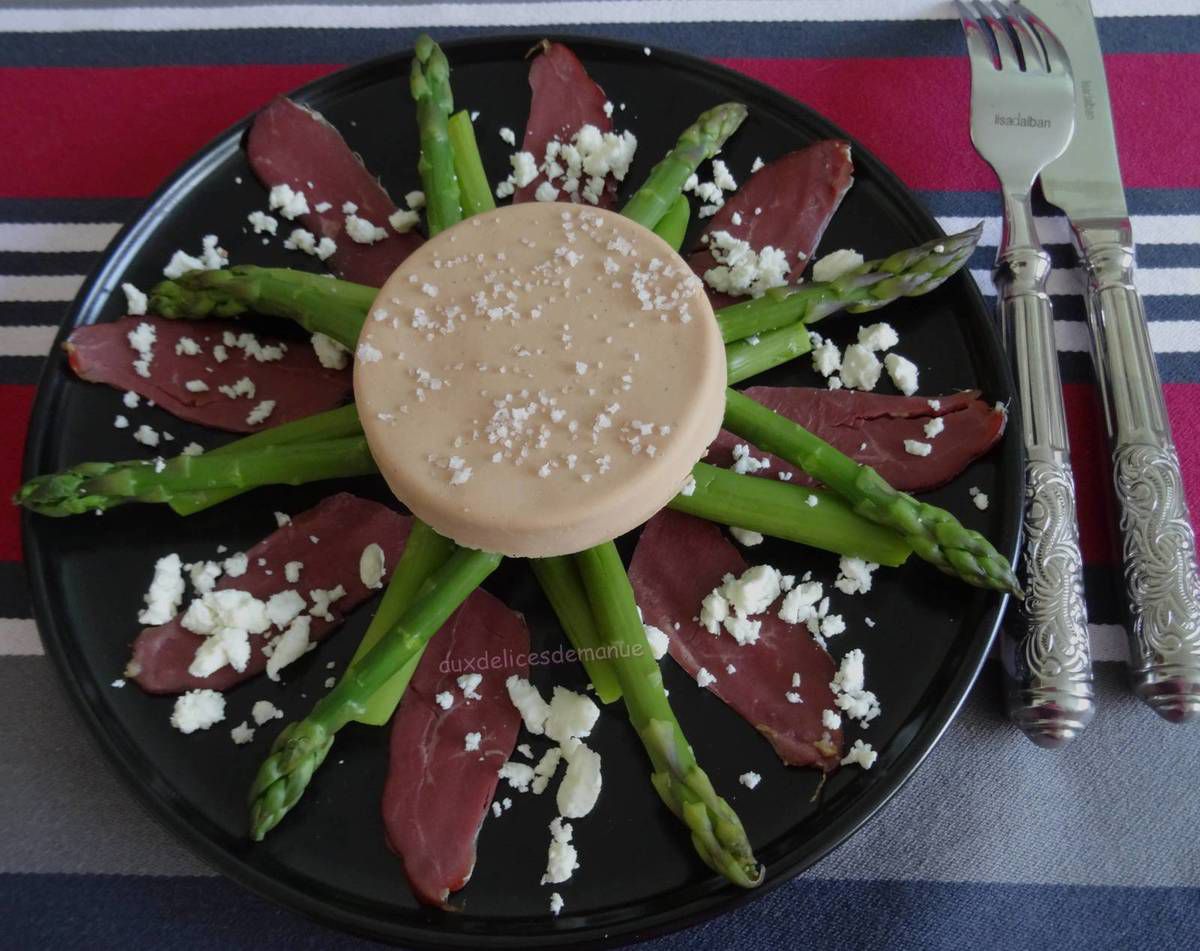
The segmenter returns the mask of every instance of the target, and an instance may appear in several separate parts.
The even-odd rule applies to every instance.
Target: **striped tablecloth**
[[[40,365],[69,302],[100,252],[148,193],[200,144],[274,95],[352,61],[408,46],[422,27],[445,39],[533,28],[622,37],[714,58],[799,98],[852,132],[915,188],[948,230],[982,217],[988,225],[971,267],[984,290],[999,231],[994,177],[970,148],[967,131],[968,73],[958,26],[947,5],[917,0],[555,0],[499,2],[311,4],[157,2],[60,5],[0,0],[0,495],[16,489],[26,422]],[[1198,728],[1169,727],[1126,693],[1119,595],[1104,497],[1108,470],[1093,396],[1081,302],[1064,220],[1044,208],[1040,228],[1056,265],[1051,282],[1078,484],[1090,616],[1098,665],[1100,713],[1084,737],[1062,753],[1037,750],[1002,718],[995,668],[986,672],[963,714],[920,772],[864,831],[802,878],[731,915],[651,944],[655,947],[996,948],[1195,946],[1200,940],[1200,739]],[[325,948],[359,944],[262,902],[213,874],[143,813],[105,769],[56,685],[32,620],[22,572],[17,513],[0,508],[0,947]],[[1140,277],[1193,513],[1200,508],[1200,0],[1096,0],[1141,268]]]

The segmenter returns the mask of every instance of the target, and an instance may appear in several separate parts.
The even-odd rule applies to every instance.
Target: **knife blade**
[[[1067,49],[1076,82],[1076,133],[1069,147],[1040,177],[1044,196],[1068,214],[1076,249],[1087,276],[1086,300],[1094,368],[1103,403],[1120,515],[1122,557],[1128,607],[1131,668],[1135,692],[1166,720],[1180,722],[1200,716],[1200,585],[1194,536],[1142,302],[1134,283],[1134,242],[1122,184],[1103,60],[1096,23],[1088,0],[1030,0],[1024,7],[1042,18]]]

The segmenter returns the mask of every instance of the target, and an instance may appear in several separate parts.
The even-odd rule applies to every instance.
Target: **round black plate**
[[[241,550],[274,528],[273,510],[299,511],[335,489],[325,483],[295,489],[261,490],[186,521],[159,507],[133,506],[69,521],[27,516],[24,536],[37,620],[48,653],[105,754],[154,814],[217,868],[257,892],[340,928],[406,944],[446,947],[531,947],[625,941],[678,927],[755,897],[713,877],[693,855],[687,836],[651,790],[645,757],[619,706],[607,710],[592,738],[604,761],[604,791],[595,813],[574,823],[582,866],[561,890],[567,906],[559,919],[547,914],[549,888],[540,887],[554,797],[516,796],[513,810],[483,825],[474,878],[458,896],[464,909],[454,914],[418,907],[384,841],[378,805],[386,767],[385,730],[348,727],[299,808],[260,846],[246,839],[245,793],[274,728],[264,728],[249,747],[233,747],[228,732],[259,698],[270,697],[294,719],[320,694],[329,659],[343,670],[371,610],[360,610],[344,631],[295,666],[286,689],[257,679],[231,692],[226,727],[184,738],[167,724],[173,701],[108,686],[121,672],[155,558],[168,552],[211,558],[218,543]],[[816,772],[784,768],[755,731],[666,660],[666,678],[680,719],[716,786],[738,808],[769,877],[759,893],[795,875],[855,831],[914,771],[958,709],[990,646],[1003,606],[1002,598],[949,582],[914,558],[904,569],[880,572],[870,596],[839,599],[850,628],[834,645],[836,655],[858,645],[866,649],[868,684],[882,699],[883,713],[864,735],[882,753],[873,771],[844,768],[818,791]],[[567,40],[619,108],[615,119],[640,137],[634,184],[699,111],[721,100],[741,100],[751,115],[723,156],[740,178],[758,154],[768,159],[814,140],[845,135],[801,104],[737,74],[683,55],[593,39]],[[197,249],[201,235],[215,232],[236,261],[297,266],[297,256],[243,233],[246,214],[266,203],[240,148],[244,122],[201,151],[153,198],[142,215],[120,234],[84,287],[63,330],[123,314],[122,280],[149,287],[175,248]],[[981,387],[989,399],[1008,400],[1009,380],[996,336],[974,285],[964,273],[931,295],[891,306],[885,318],[902,330],[902,351],[920,365],[923,394]],[[328,115],[394,195],[419,186],[407,55],[372,61],[318,80],[295,95]],[[122,409],[117,392],[75,380],[56,349],[43,375],[31,427],[24,472],[33,476],[84,460],[136,457],[138,447],[111,422]],[[478,136],[493,180],[505,174],[508,150],[496,133],[501,126],[522,129],[528,102],[526,53],[538,36],[450,44],[457,103],[479,111]],[[851,246],[874,258],[939,234],[938,227],[903,185],[866,151],[855,146],[856,181],[824,240],[824,250]],[[1013,553],[1020,519],[1019,447],[1011,436],[952,485],[930,495]],[[487,585],[530,619],[535,648],[558,645],[560,633],[523,563],[511,562]],[[751,551],[752,558],[831,580],[837,560],[793,545],[769,543]],[[142,408],[136,418],[211,447],[218,435]],[[536,667],[535,681],[583,688],[581,669]],[[769,383],[815,384],[806,360],[771,373]],[[863,320],[845,316],[822,327],[844,346]],[[971,484],[990,494],[992,507],[981,513],[968,503]],[[380,480],[362,479],[346,488],[383,498]],[[764,777],[754,792],[738,784],[737,775],[752,768]]]

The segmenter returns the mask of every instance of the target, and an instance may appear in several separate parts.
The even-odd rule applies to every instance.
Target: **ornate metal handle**
[[[1076,519],[1075,496],[1050,300],[1044,289],[1051,263],[1046,253],[1031,243],[1003,249],[996,269],[1000,316],[1017,381],[1023,440],[1026,449],[1024,534],[1021,569],[1026,595],[1023,605],[1013,607],[1006,626],[1002,657],[1011,676],[1006,690],[1009,715],[1038,746],[1060,747],[1082,732],[1095,713],[1092,666],[1082,582],[1082,564]]]
[[[1134,259],[1132,236],[1128,220],[1086,223],[1076,227],[1076,241],[1089,275],[1088,310],[1096,372],[1102,394],[1113,462],[1115,490],[1119,502],[1124,572],[1130,613],[1129,633],[1132,676],[1135,692],[1167,721],[1182,722],[1200,715],[1200,597],[1195,540],[1140,295],[1133,284]]]

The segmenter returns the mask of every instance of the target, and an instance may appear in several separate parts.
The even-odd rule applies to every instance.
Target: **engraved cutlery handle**
[[[1133,282],[1134,260],[1132,236],[1127,219],[1077,227],[1075,238],[1088,274],[1088,311],[1096,373],[1102,395],[1112,455],[1115,490],[1120,508],[1123,565],[1129,611],[1131,669],[1135,692],[1163,718],[1179,723],[1200,715],[1200,597],[1195,540],[1142,302]]]
[[[1026,600],[1011,608],[1005,631],[1004,662],[1011,677],[1006,688],[1009,716],[1038,746],[1061,747],[1080,733],[1095,714],[1092,667],[1083,590],[1075,498],[1051,304],[1044,289],[1051,262],[1040,248],[1020,244],[1002,251],[996,271],[1001,322],[1016,377],[1023,439],[1026,451],[1024,529],[1021,568]]]

